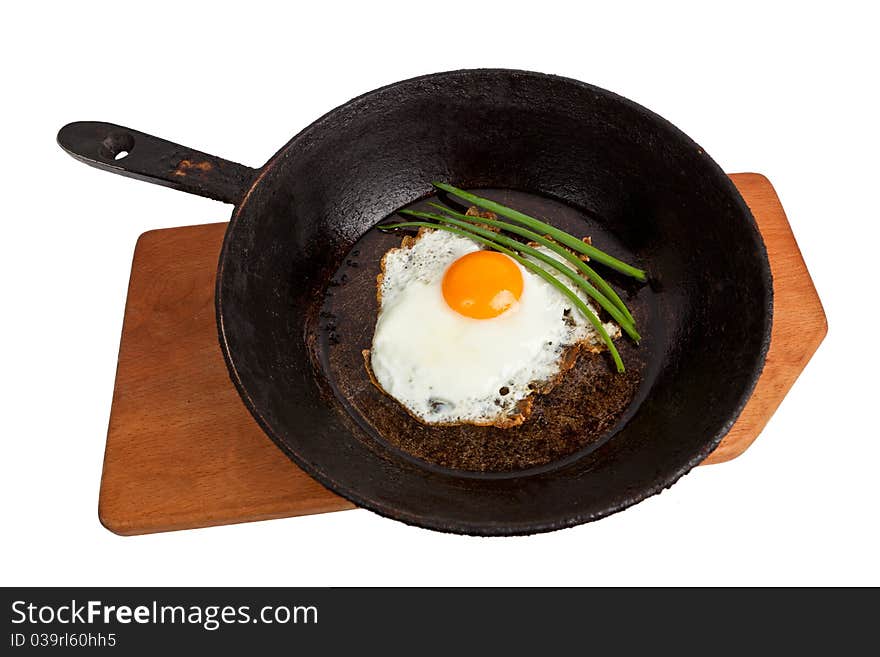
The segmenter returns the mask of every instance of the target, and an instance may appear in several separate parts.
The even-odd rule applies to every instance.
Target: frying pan
[[[601,518],[666,489],[711,453],[735,421],[760,375],[769,341],[772,313],[772,281],[765,248],[750,211],[726,175],[697,144],[663,118],[620,96],[579,81],[537,73],[506,70],[466,70],[429,75],[396,83],[354,99],[323,116],[284,145],[265,165],[256,170],[116,125],[88,122],[69,123],[58,133],[58,143],[78,160],[103,169],[235,205],[223,243],[216,280],[216,314],[220,346],[234,385],[263,431],[297,464],[323,484],[358,505],[404,522],[437,530],[484,535],[526,534],[558,529]],[[372,408],[393,403],[361,384],[364,368],[333,354],[338,345],[369,347],[375,317],[374,280],[382,250],[395,241],[378,242],[373,227],[398,209],[430,196],[434,179],[504,198],[516,195],[539,215],[557,209],[567,227],[589,235],[611,253],[648,269],[650,284],[632,287],[617,279],[634,308],[645,340],[624,354],[640,382],[624,410],[590,444],[543,464],[482,472],[413,456],[401,447],[405,438],[434,435],[435,428],[406,426],[402,410],[372,417]],[[545,417],[540,431],[553,432],[553,417]],[[374,239],[364,253],[357,246]]]

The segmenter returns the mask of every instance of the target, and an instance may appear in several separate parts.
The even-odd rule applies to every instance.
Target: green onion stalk
[[[646,272],[630,265],[602,251],[551,225],[496,202],[479,196],[445,183],[433,182],[435,187],[481,208],[495,213],[534,230],[543,232],[558,242],[578,252],[588,256],[594,260],[635,279],[642,282],[647,280]]]
[[[384,231],[400,228],[410,228],[423,227],[441,230],[461,236],[475,241],[507,255],[549,283],[569,299],[572,303],[587,319],[596,330],[607,347],[615,365],[617,372],[621,373],[625,372],[625,367],[613,341],[599,319],[575,292],[554,277],[551,273],[497,241],[498,235],[489,231],[481,231],[490,234],[492,238],[480,234],[471,229],[475,228],[467,223],[471,230],[446,223],[433,223],[426,221],[410,221],[379,226]],[[547,259],[558,262],[551,258]]]

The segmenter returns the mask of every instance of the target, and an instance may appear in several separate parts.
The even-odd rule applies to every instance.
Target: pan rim
[[[742,413],[764,369],[772,333],[774,302],[773,278],[765,243],[751,211],[739,191],[721,167],[691,138],[668,120],[634,101],[597,86],[571,78],[539,72],[500,68],[475,68],[432,73],[394,82],[362,94],[325,113],[290,139],[263,166],[235,208],[225,234],[219,258],[215,289],[215,310],[220,346],[232,382],[250,413],[269,438],[297,465],[327,488],[358,506],[406,524],[448,533],[487,536],[528,535],[558,530],[594,521],[616,513],[655,495],[672,486],[712,453]],[[435,515],[415,513],[369,499],[331,477],[317,464],[310,462],[280,438],[258,409],[239,373],[232,356],[223,319],[223,284],[224,266],[231,242],[231,237],[250,196],[283,157],[298,143],[344,108],[352,108],[392,88],[418,82],[470,75],[503,75],[554,81],[574,85],[619,103],[651,119],[705,156],[708,167],[712,169],[740,215],[746,218],[758,250],[756,256],[765,293],[765,301],[762,305],[763,328],[756,360],[729,416],[692,456],[663,475],[658,482],[596,512],[576,513],[570,516],[556,515],[545,521],[530,520],[515,522],[504,520],[490,522],[439,518]]]

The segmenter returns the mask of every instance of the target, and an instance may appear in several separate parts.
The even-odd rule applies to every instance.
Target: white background
[[[329,2],[281,10],[268,3],[17,3],[4,7],[0,39],[3,214],[0,260],[2,360],[0,584],[13,585],[90,584],[98,585],[733,584],[880,584],[878,528],[877,326],[878,179],[877,20],[843,1],[772,9],[769,3],[653,3],[616,10],[611,4],[446,2],[360,3],[348,10]],[[772,180],[782,200],[829,317],[830,334],[752,449],[734,462],[697,469],[664,494],[597,523],[546,535],[505,540],[458,537],[416,529],[360,511],[131,538],[116,537],[97,523],[98,488],[131,255],[137,236],[147,229],[226,220],[231,207],[90,169],[67,157],[54,142],[58,128],[72,120],[105,120],[128,126],[257,167],[293,134],[336,105],[377,86],[424,73],[468,67],[522,68],[571,76],[616,91],[660,113],[693,137],[729,172],[760,171]]]

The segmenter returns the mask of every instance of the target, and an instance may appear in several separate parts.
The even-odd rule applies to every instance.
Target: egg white
[[[517,263],[523,277],[523,290],[518,303],[494,319],[473,319],[459,314],[447,305],[442,294],[442,281],[446,268],[459,257],[482,248],[478,242],[442,231],[423,231],[413,245],[389,251],[384,258],[384,269],[379,286],[380,307],[370,353],[370,366],[377,383],[419,420],[429,424],[507,424],[518,415],[519,403],[533,393],[533,386],[552,380],[560,371],[562,357],[571,346],[584,342],[600,346],[601,339],[585,317],[554,287]],[[620,336],[617,324],[609,323],[604,326],[612,337]],[[586,295],[569,281],[565,283],[592,307]],[[541,252],[558,257],[543,247]]]

